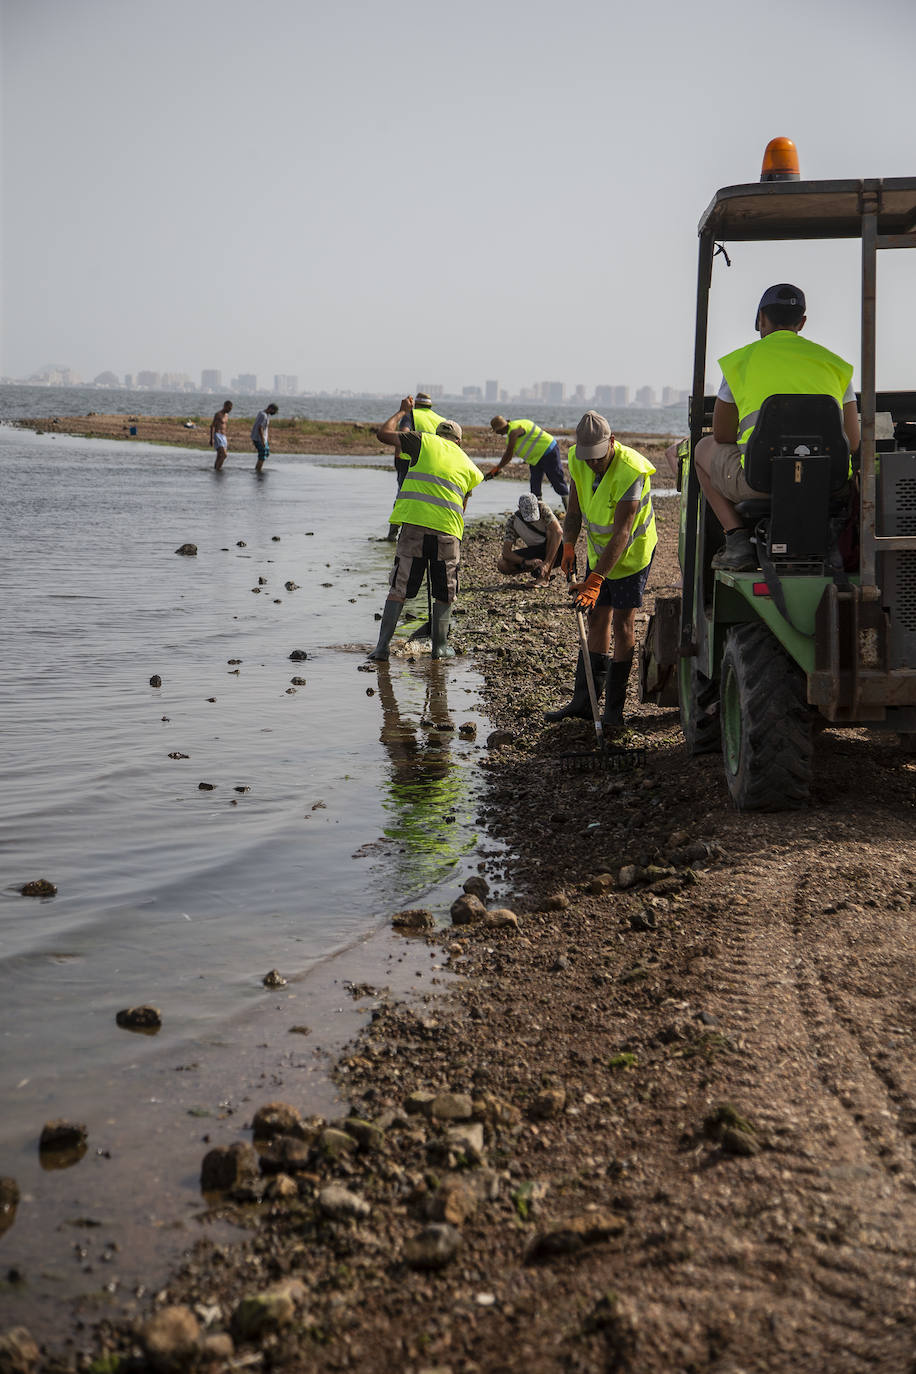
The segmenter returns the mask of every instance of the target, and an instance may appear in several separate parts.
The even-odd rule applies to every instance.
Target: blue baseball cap
[[[803,315],[806,309],[806,302],[804,292],[793,285],[786,283],[780,283],[770,287],[763,293],[758,308],[758,314],[769,306],[779,306],[795,308]]]

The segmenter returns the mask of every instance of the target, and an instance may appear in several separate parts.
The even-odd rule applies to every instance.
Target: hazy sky
[[[804,177],[916,175],[916,144],[909,107],[916,36],[914,0],[596,0],[463,0],[459,3],[282,0],[0,0],[2,185],[0,374],[21,377],[50,362],[70,365],[89,380],[102,370],[246,373],[297,373],[301,389],[403,390],[425,382],[455,388],[493,378],[512,391],[539,382],[690,385],[697,221],[717,187],[757,179],[767,139],[786,134],[798,144]],[[859,251],[849,244],[734,247],[730,272],[717,259],[710,357],[749,340],[760,290],[772,280],[794,280],[808,292],[809,335],[858,360]],[[913,386],[910,322],[916,302],[916,253],[883,254],[880,285],[901,286],[879,298],[879,386]]]

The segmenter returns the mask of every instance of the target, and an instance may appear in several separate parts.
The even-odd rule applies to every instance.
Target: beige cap
[[[501,432],[508,428],[508,420],[499,414],[491,419],[490,424],[491,428],[497,432]]]
[[[422,408],[431,407],[431,397],[426,393],[421,391],[416,393],[414,400],[414,405]]]
[[[611,431],[608,420],[591,409],[582,416],[576,427],[576,456],[584,461],[600,459],[606,456],[610,448]]]
[[[456,422],[449,420],[443,420],[438,425],[436,429],[437,436],[452,440],[460,444],[462,440],[462,430],[460,425]]]

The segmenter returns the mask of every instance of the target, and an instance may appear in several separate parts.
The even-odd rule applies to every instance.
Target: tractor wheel
[[[720,668],[722,752],[729,791],[738,810],[785,810],[803,807],[809,798],[813,750],[810,712],[805,700],[803,675],[766,627],[758,623],[737,625],[729,632]]]
[[[698,670],[695,659],[685,657],[679,660],[678,673],[679,700],[681,724],[688,753],[694,755],[719,752],[721,746],[719,715],[719,683],[708,678]]]

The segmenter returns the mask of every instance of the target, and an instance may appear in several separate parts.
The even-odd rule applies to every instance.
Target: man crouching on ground
[[[605,732],[624,728],[623,711],[635,644],[635,614],[641,603],[658,537],[651,499],[650,478],[655,468],[643,455],[617,442],[606,419],[591,410],[578,422],[575,445],[569,449],[568,463],[572,484],[563,534],[564,544],[561,567],[568,577],[575,567],[575,544],[583,522],[587,533],[588,575],[584,583],[574,585],[575,606],[589,613],[588,648],[598,696],[605,689],[603,724]],[[580,651],[572,700],[565,706],[546,714],[546,720],[558,721],[568,717],[591,718],[584,662]],[[607,658],[613,628],[613,657]]]
[[[517,512],[510,515],[505,526],[502,549],[496,569],[505,576],[529,571],[535,584],[544,585],[549,582],[554,565],[558,560],[562,538],[562,529],[556,517],[544,501],[529,493],[519,495]]]
[[[390,517],[391,525],[400,525],[388,595],[383,612],[378,642],[368,658],[379,662],[389,659],[389,645],[405,600],[417,594],[426,572],[434,600],[431,631],[433,660],[454,655],[447,643],[452,604],[457,593],[460,543],[464,530],[463,514],[471,491],[484,479],[481,472],[461,450],[462,428],[454,421],[442,420],[434,434],[398,429],[398,424],[413,407],[413,397],[402,399],[399,410],[376,431],[379,442],[399,448],[410,461]]]

